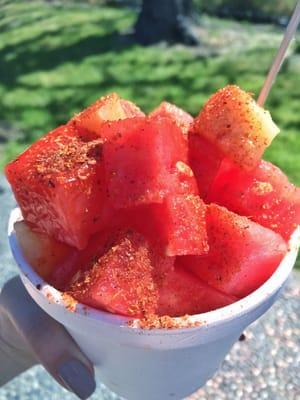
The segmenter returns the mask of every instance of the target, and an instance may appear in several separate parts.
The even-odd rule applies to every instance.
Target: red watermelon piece
[[[191,271],[210,286],[227,294],[240,298],[246,296],[259,287],[274,273],[287,250],[287,246],[280,235],[244,217],[237,215],[218,205],[213,204],[207,207],[207,228],[209,248],[210,248],[208,255],[200,257],[194,256],[182,258],[181,262]]]
[[[288,240],[295,229],[300,223],[300,189],[289,182],[287,177],[277,166],[265,161],[261,161],[258,167],[254,170],[250,172],[245,172],[227,160],[223,162],[219,172],[210,191],[209,200],[218,203],[239,214],[247,216],[252,220],[280,234],[284,239]]]
[[[167,117],[172,119],[177,125],[185,135],[187,134],[193,121],[193,117],[191,115],[175,105],[164,101],[155,109],[148,115],[151,117]]]
[[[50,283],[56,288],[63,291],[69,286],[72,281],[73,281],[85,271],[89,270],[92,266],[93,262],[111,248],[114,242],[114,238],[112,228],[112,224],[108,229],[97,233],[92,236],[89,241],[85,249],[78,251],[75,260],[69,263],[65,263],[60,265],[54,269],[48,279],[49,283]]]
[[[158,208],[162,205],[154,204],[149,205],[142,205],[131,209],[121,210],[116,210],[107,223],[106,228],[95,234],[91,237],[86,247],[79,252],[75,263],[64,265],[54,270],[48,281],[60,290],[65,290],[66,286],[76,277],[78,273],[86,271],[90,269],[95,261],[106,253],[115,243],[123,232],[137,232],[143,236],[160,254],[164,254],[165,250],[166,244],[162,242],[161,227],[161,222],[158,218]]]
[[[273,274],[287,251],[286,241],[300,221],[300,192],[277,167],[259,159],[278,131],[269,114],[256,104],[251,95],[232,85],[219,91],[210,98],[195,120],[188,113],[165,101],[147,117],[137,106],[113,93],[100,99],[62,126],[49,133],[35,143],[15,160],[7,165],[5,171],[26,222],[16,223],[16,232],[25,257],[41,277],[57,288],[65,291],[81,303],[111,312],[132,317],[173,316],[206,312],[229,304],[257,289]],[[207,202],[218,203],[206,206],[199,195]]]
[[[101,229],[111,214],[107,207],[103,167],[102,162],[102,140],[98,139],[88,142],[82,141],[76,130],[70,125],[58,128],[44,136],[32,145],[15,160],[7,165],[5,171],[17,201],[22,211],[25,220],[31,224],[34,230],[48,235],[60,241],[81,249],[85,247],[91,235]]]
[[[69,286],[68,293],[80,302],[93,307],[102,309],[123,315],[139,317],[154,313],[157,309],[158,295],[158,287],[166,274],[173,269],[174,258],[160,256],[141,235],[132,231],[121,233],[112,246],[106,253],[99,257],[94,257],[91,269],[80,274],[74,282]]]
[[[191,195],[171,195],[166,198],[163,204],[157,208],[157,219],[161,222],[160,229],[157,233],[161,243],[166,243],[165,252],[167,256],[184,255],[192,254],[197,255],[208,253],[208,248],[205,217],[206,209],[205,205],[199,196]]]
[[[170,180],[170,192],[180,194],[195,194],[195,195],[199,193],[198,188],[197,181],[194,175],[194,173],[190,166],[186,162],[178,161],[175,166],[175,170],[174,168],[169,178]]]
[[[159,296],[157,314],[161,316],[167,315],[173,317],[196,314],[211,311],[218,308],[226,306],[237,300],[234,296],[227,295],[211,287],[206,283],[179,265],[176,265],[174,271],[170,272],[166,277],[161,288],[159,290]]]
[[[175,190],[181,191],[181,185],[177,190],[178,176],[175,165],[179,162],[187,163],[187,145],[180,130],[174,122],[167,118],[132,118],[102,125],[102,131],[105,136],[109,135],[113,139],[105,143],[103,147],[103,156],[110,200],[116,208],[123,208],[136,206],[140,204],[155,203],[161,203],[166,194]]]
[[[122,99],[117,93],[112,93],[102,97],[80,113],[72,118],[70,122],[76,126],[76,128],[80,130],[83,135],[90,138],[94,135],[102,137],[101,130],[101,126],[107,121],[112,121],[135,117],[142,117],[146,115],[133,103],[127,100]]]
[[[153,245],[163,254],[170,256],[192,254],[205,254],[208,250],[205,215],[205,205],[198,195],[184,195],[168,195],[161,204],[146,204],[125,209],[120,210],[110,221],[107,227],[107,231],[112,231],[118,229],[132,229],[141,233]]]
[[[216,146],[215,146],[203,137],[195,133],[190,132],[188,137],[189,145],[189,163],[194,173],[195,177],[197,181],[199,193],[202,198],[206,199],[214,179],[218,172],[222,161],[224,157],[220,152]]]

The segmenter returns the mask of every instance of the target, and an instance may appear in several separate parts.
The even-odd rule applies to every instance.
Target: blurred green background
[[[246,2],[239,0],[193,0],[197,23],[194,27],[194,32],[199,39],[199,46],[190,47],[179,44],[168,45],[164,43],[144,47],[127,39],[138,14],[139,1],[106,0],[80,1],[0,1],[0,162],[1,166],[42,134],[67,120],[75,113],[105,93],[116,91],[122,96],[135,102],[147,113],[164,99],[175,103],[195,115],[211,93],[229,83],[235,83],[252,92],[257,96],[276,50],[280,42],[287,19],[296,3],[290,0],[250,0]],[[282,132],[267,152],[266,158],[280,166],[295,184],[300,185],[300,44],[299,36],[294,42],[266,105]]]
[[[124,32],[133,26],[137,13],[135,9],[124,6],[122,1],[94,1],[88,2],[71,1],[57,2],[33,1],[2,1],[0,12],[0,153],[2,165],[43,133],[69,119],[73,114],[105,93],[115,91],[134,101],[146,111],[152,110],[163,98],[173,102],[195,115],[210,94],[228,83],[236,83],[257,95],[282,34],[282,28],[275,24],[253,24],[250,10],[255,9],[257,14],[278,17],[288,15],[293,7],[294,1],[249,1],[244,21],[211,17],[203,12],[219,14],[226,8],[233,14],[245,10],[245,2],[238,0],[195,0],[195,7],[199,14],[199,25],[197,29],[201,44],[198,49],[179,45],[167,46],[163,44],[145,47],[123,41]],[[268,151],[267,157],[285,170],[294,182],[300,184],[300,128],[300,42],[294,44],[269,98],[267,105],[282,132]]]

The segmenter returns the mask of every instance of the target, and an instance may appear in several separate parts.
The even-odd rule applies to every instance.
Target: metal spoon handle
[[[257,103],[261,106],[263,106],[273,84],[280,69],[286,53],[288,47],[296,31],[300,21],[300,0],[298,0],[297,4],[287,27],[285,33],[278,51],[275,57],[266,79],[264,83],[258,98]]]

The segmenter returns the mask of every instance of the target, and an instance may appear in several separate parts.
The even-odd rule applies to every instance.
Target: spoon
[[[295,8],[292,16],[289,22],[287,27],[283,38],[278,51],[275,57],[266,79],[264,83],[258,98],[257,103],[261,106],[263,106],[269,93],[283,62],[286,52],[291,41],[295,34],[300,21],[300,0],[298,0],[297,4]]]

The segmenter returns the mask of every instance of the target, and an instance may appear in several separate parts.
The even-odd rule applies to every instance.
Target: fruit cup
[[[263,315],[275,302],[288,278],[296,259],[300,237],[299,227],[292,235],[288,252],[276,271],[260,288],[241,300],[217,310],[184,318],[171,318],[175,325],[183,327],[172,329],[142,329],[138,327],[138,320],[129,322],[128,318],[97,310],[78,304],[75,310],[68,298],[40,278],[25,260],[18,244],[13,227],[14,222],[21,219],[20,209],[14,209],[11,214],[8,233],[12,253],[19,267],[22,280],[30,295],[41,308],[64,326],[95,366],[96,374],[101,382],[116,393],[130,400],[151,400],[182,399],[195,391],[206,383],[214,374],[225,357],[246,327]]]

